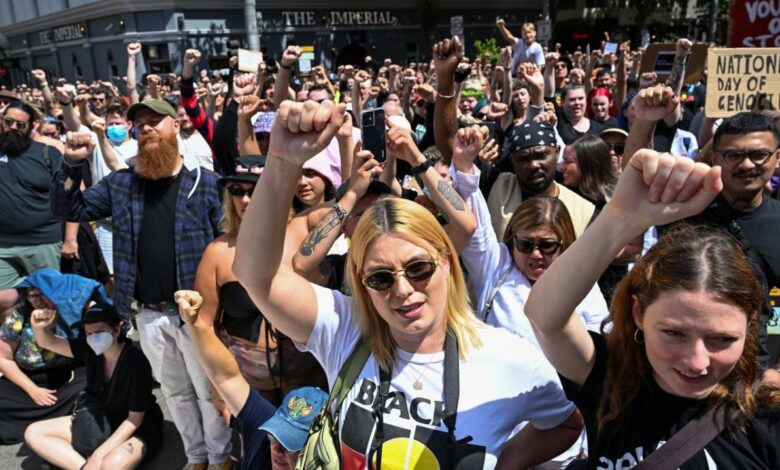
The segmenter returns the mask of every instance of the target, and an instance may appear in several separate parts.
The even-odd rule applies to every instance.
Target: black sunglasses
[[[26,130],[28,126],[28,122],[16,120],[9,117],[5,117],[7,118],[4,118],[4,122],[5,126],[11,128],[15,125],[16,128],[20,130]]]
[[[625,149],[625,145],[623,144],[610,144],[611,148],[615,153],[617,155],[621,155],[623,154]]]
[[[230,185],[225,188],[232,196],[244,198],[242,197],[247,196],[251,197],[253,192],[255,188],[254,184],[250,189],[244,189],[238,186]]]
[[[754,164],[759,166],[765,164],[776,151],[762,150],[743,151],[737,150],[728,150],[721,152],[719,152],[727,163],[731,165],[739,165],[743,162],[745,158],[749,158]]]
[[[424,282],[430,279],[435,272],[438,264],[436,260],[429,259],[425,260],[417,260],[409,262],[403,269],[396,271],[388,270],[384,269],[375,271],[361,279],[364,286],[375,291],[383,291],[392,287],[398,274],[403,273],[406,278],[412,282]]]
[[[539,240],[538,242],[532,239],[513,237],[514,244],[517,250],[523,253],[529,254],[538,248],[541,253],[549,255],[556,253],[562,245],[562,242],[558,240],[544,239]]]

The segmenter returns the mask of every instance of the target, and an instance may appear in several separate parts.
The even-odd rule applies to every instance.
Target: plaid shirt
[[[144,189],[143,180],[135,174],[132,168],[120,170],[110,174],[95,185],[82,193],[79,189],[85,165],[81,164],[72,166],[64,162],[52,180],[51,195],[52,213],[63,221],[93,221],[112,216],[114,269],[115,275],[115,303],[119,312],[126,318],[130,315],[136,280],[137,266],[137,248],[144,206]],[[175,221],[175,250],[177,285],[179,289],[193,289],[198,264],[206,247],[220,232],[219,227],[222,211],[217,175],[205,169],[188,170],[184,167],[176,204]]]

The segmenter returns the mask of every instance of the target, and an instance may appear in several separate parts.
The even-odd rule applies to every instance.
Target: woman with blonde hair
[[[352,237],[347,276],[354,299],[308,282],[280,261],[288,207],[279,201],[290,201],[304,162],[326,146],[344,120],[345,106],[331,103],[283,103],[274,126],[264,178],[246,212],[239,240],[234,270],[254,301],[279,329],[317,357],[332,385],[350,354],[362,344],[368,344],[371,352],[337,413],[337,424],[341,469],[387,468],[495,468],[502,447],[515,425],[524,420],[532,422],[511,442],[523,450],[505,459],[506,465],[525,467],[544,462],[567,447],[577,438],[579,417],[562,395],[558,380],[533,345],[509,333],[481,325],[471,312],[455,246],[465,238],[463,233],[451,241],[430,212],[413,202],[390,197],[382,199],[362,215]],[[464,227],[474,228],[473,214],[415,147],[410,132],[391,125],[387,140],[391,153],[410,163],[430,191],[433,200]],[[353,188],[337,203],[331,230],[338,230],[355,204],[356,192]],[[372,158],[362,165],[360,172],[374,175],[382,171]]]
[[[598,218],[533,288],[525,310],[545,354],[561,376],[568,394],[585,416],[589,442],[588,468],[631,468],[643,459],[650,468],[777,468],[780,464],[780,390],[760,383],[756,354],[758,343],[758,315],[761,309],[762,293],[751,263],[736,241],[723,234],[689,229],[667,234],[643,257],[618,287],[612,306],[612,331],[606,336],[587,331],[572,310],[601,272],[628,240],[652,226],[661,226],[703,211],[723,187],[719,168],[642,149],[628,163],[613,196]],[[650,467],[650,459],[665,463],[660,467]]]

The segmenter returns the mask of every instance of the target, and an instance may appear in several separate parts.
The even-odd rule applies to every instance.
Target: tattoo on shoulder
[[[438,191],[453,208],[459,211],[465,211],[465,206],[464,202],[452,187],[447,182],[442,179],[438,181],[437,186]]]
[[[330,210],[312,230],[306,238],[300,247],[299,252],[302,256],[310,256],[314,251],[317,245],[330,234],[331,231],[341,225],[341,220],[335,210]]]

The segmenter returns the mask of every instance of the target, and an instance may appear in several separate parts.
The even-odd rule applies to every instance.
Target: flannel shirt
[[[74,222],[91,221],[112,217],[115,284],[115,304],[119,313],[125,318],[129,318],[134,294],[138,260],[136,256],[144,205],[144,181],[130,168],[117,171],[108,175],[94,186],[83,192],[79,190],[85,167],[83,163],[71,166],[64,161],[52,180],[51,195],[52,213],[61,220]],[[175,250],[177,285],[179,289],[192,289],[200,260],[207,245],[220,234],[219,223],[222,216],[222,206],[219,191],[217,174],[201,168],[192,170],[182,167],[182,178],[176,203],[175,222]]]

